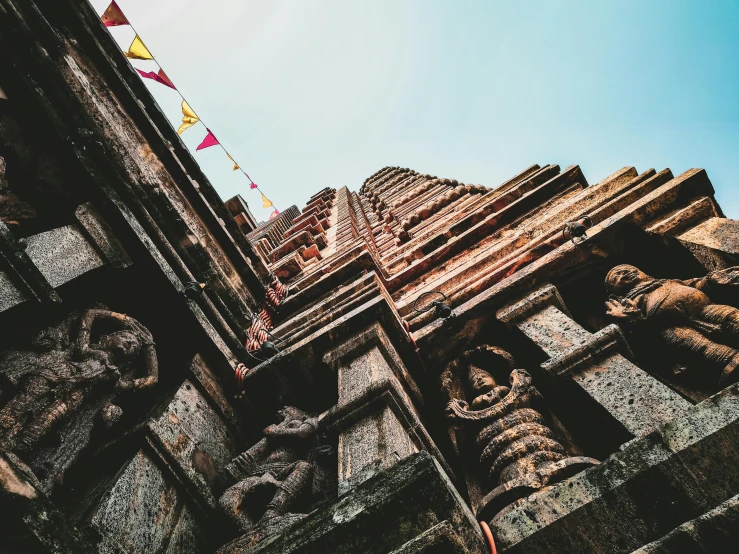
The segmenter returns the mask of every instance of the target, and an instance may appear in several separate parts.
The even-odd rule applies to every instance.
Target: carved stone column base
[[[592,458],[579,456],[571,457],[543,466],[535,472],[506,483],[495,488],[481,500],[475,510],[478,518],[482,520],[489,521],[501,516],[517,506],[516,502],[527,497],[531,494],[570,477],[588,468],[599,464],[598,460]]]

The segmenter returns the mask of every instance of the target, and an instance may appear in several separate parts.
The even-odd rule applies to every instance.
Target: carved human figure
[[[282,421],[263,430],[265,437],[226,466],[222,472],[226,483],[232,483],[219,500],[220,505],[227,515],[244,531],[250,531],[259,523],[264,523],[288,515],[297,520],[305,515],[290,512],[306,505],[312,491],[316,468],[318,420],[294,407],[284,407],[278,413]]]
[[[157,383],[158,369],[154,343],[148,330],[133,318],[105,309],[92,309],[70,314],[67,318],[37,335],[28,349],[0,352],[0,379],[5,403],[0,412],[0,448],[15,451],[36,470],[40,467],[35,458],[42,449],[46,463],[55,458],[62,471],[84,447],[96,419],[109,427],[120,419],[123,410],[114,403],[120,392],[147,388]],[[77,415],[82,415],[84,420],[76,424],[69,441],[63,435],[52,441],[43,441],[51,431],[59,429]],[[56,444],[63,453],[55,454],[51,444]]]
[[[725,295],[739,289],[739,266],[712,272],[705,277],[687,280],[665,279],[655,279],[631,265],[620,265],[613,268],[607,275],[605,282],[608,292],[613,296],[606,302],[607,314],[627,328],[643,330],[670,348],[677,375],[688,369],[707,367],[718,374],[716,380],[720,387],[736,381],[739,374],[736,370],[739,363],[739,310],[732,306],[715,303],[708,295]]]
[[[466,352],[448,366],[442,375],[442,387],[448,395],[447,414],[453,424],[466,430],[475,443],[472,449],[479,458],[479,465],[483,471],[481,492],[490,491],[476,502],[475,509],[478,517],[489,519],[513,502],[547,485],[567,477],[598,462],[591,458],[568,456],[564,446],[556,440],[544,414],[548,412],[541,396],[531,384],[531,376],[523,369],[514,369],[513,356],[500,348],[484,345]],[[492,373],[509,376],[511,387],[499,385]]]

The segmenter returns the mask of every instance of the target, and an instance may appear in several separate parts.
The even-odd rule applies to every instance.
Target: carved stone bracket
[[[546,285],[518,302],[497,312],[498,319],[518,328],[549,355],[550,359],[542,365],[544,370],[558,380],[571,380],[592,399],[605,408],[610,415],[627,431],[635,436],[644,435],[659,424],[668,422],[688,408],[690,404],[674,391],[642,370],[627,359],[631,354],[619,329],[614,326],[609,326],[595,334],[590,333],[573,320],[556,288],[552,285]]]

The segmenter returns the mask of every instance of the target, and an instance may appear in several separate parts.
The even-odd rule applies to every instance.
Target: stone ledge
[[[572,348],[564,353],[541,364],[542,368],[549,374],[559,377],[566,377],[578,372],[582,368],[589,368],[595,362],[620,353],[627,359],[633,359],[633,355],[621,330],[617,325],[611,324],[594,334],[583,344]]]
[[[635,551],[631,554],[679,554],[685,552],[730,552],[735,550],[739,536],[739,495],[733,497],[705,514],[680,526],[662,538]]]
[[[454,530],[470,554],[485,554],[487,551],[477,522],[434,458],[427,453],[419,453],[404,459],[391,468],[366,481],[339,499],[312,514],[307,518],[286,529],[284,533],[266,540],[250,552],[254,554],[324,554],[328,552],[355,552],[365,554],[385,554],[402,547],[445,522]],[[238,539],[219,550],[219,554],[244,554],[248,551],[240,547]],[[417,551],[400,549],[403,554]]]
[[[491,522],[491,526],[501,552],[532,554],[559,551],[572,553],[611,552],[629,552],[661,537],[683,523],[700,516],[739,493],[739,467],[735,462],[739,441],[739,385],[735,385],[692,407],[680,416],[645,436],[631,441],[602,463],[546,490],[532,496]]]

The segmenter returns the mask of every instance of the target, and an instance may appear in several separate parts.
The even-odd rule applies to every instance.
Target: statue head
[[[473,364],[470,364],[468,374],[468,383],[470,389],[474,395],[479,395],[488,392],[494,388],[497,384],[493,377],[488,372]]]
[[[634,266],[626,264],[622,264],[615,267],[609,271],[604,282],[609,293],[619,295],[623,295],[627,293],[637,285],[643,282],[647,281],[651,278]]]
[[[142,346],[142,342],[136,334],[127,330],[120,330],[105,335],[100,338],[100,345],[113,354],[118,362],[133,359],[141,350]]]

